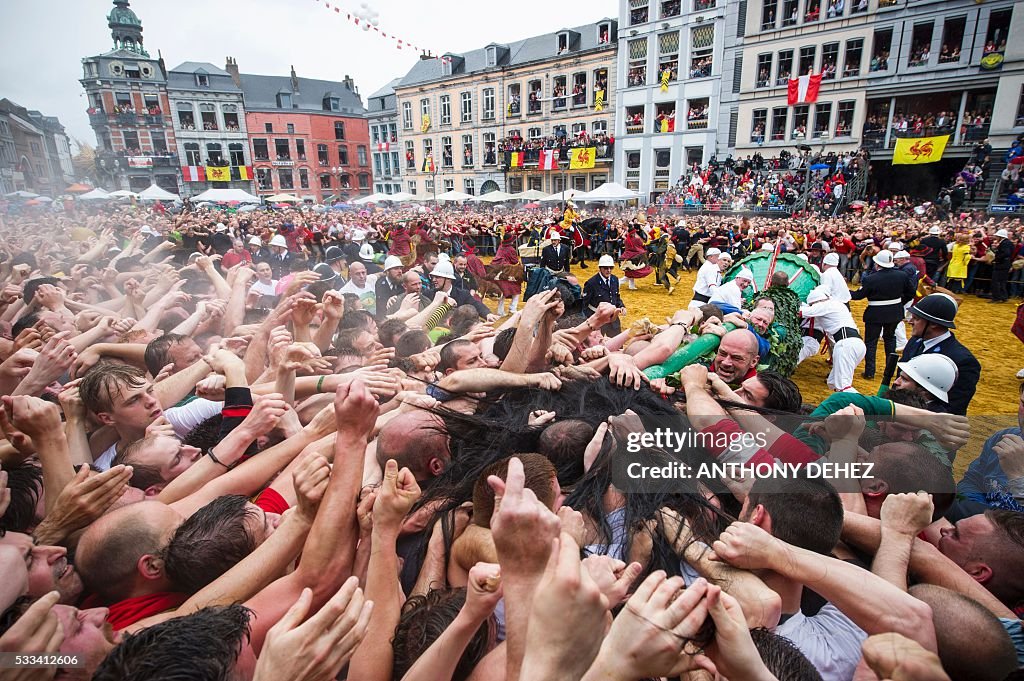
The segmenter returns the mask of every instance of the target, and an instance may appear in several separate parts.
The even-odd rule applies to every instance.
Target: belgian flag
[[[509,155],[508,167],[512,168],[519,167],[523,167],[524,163],[524,156],[525,156],[523,152],[510,152]]]
[[[435,165],[433,160],[432,155],[427,155],[424,160],[422,165],[421,172],[428,173],[435,173]]]

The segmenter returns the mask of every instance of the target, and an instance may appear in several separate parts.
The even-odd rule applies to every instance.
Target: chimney
[[[299,93],[299,87],[297,75],[293,65],[292,64],[290,74],[292,91],[295,93]]]
[[[354,91],[354,83],[350,76],[346,74],[342,82],[346,89],[350,91]]]
[[[225,69],[231,76],[234,83],[237,87],[241,88],[240,76],[237,61],[231,56],[226,57]]]

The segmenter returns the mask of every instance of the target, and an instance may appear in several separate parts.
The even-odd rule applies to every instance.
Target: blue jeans
[[[964,291],[971,292],[971,287],[980,264],[975,262],[976,263],[971,263],[968,267],[968,274],[964,286]]]
[[[1021,297],[1024,293],[1024,269],[1018,269],[1014,270],[1011,270],[1009,281],[1009,293],[1011,297]]]

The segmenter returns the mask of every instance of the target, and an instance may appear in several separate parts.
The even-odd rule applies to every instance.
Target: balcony
[[[160,114],[145,114],[145,124],[152,126],[164,126],[164,117]]]
[[[132,126],[136,125],[138,121],[138,116],[134,113],[122,112],[115,115],[115,119],[118,125],[127,125]]]
[[[89,118],[90,125],[95,127],[96,126],[107,125],[107,114],[101,110],[91,108],[87,110]]]

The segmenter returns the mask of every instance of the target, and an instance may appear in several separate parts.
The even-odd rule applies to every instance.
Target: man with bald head
[[[756,369],[760,358],[758,340],[756,335],[748,329],[737,329],[727,332],[722,336],[716,356],[709,368],[710,371],[715,373],[726,383],[735,388],[756,374]]]
[[[397,416],[382,427],[378,436],[376,453],[378,462],[383,470],[386,461],[392,459],[396,460],[400,468],[404,467],[410,470],[418,482],[422,483],[438,476],[444,471],[451,459],[447,434],[442,421],[438,416],[424,411],[416,411]]]
[[[76,555],[76,563],[83,582],[99,603],[110,605],[108,620],[115,630],[120,630],[138,621],[176,607],[187,599],[186,594],[176,593],[174,585],[164,571],[162,551],[183,518],[174,508],[160,502],[146,501],[120,508],[103,516],[83,532]]]

